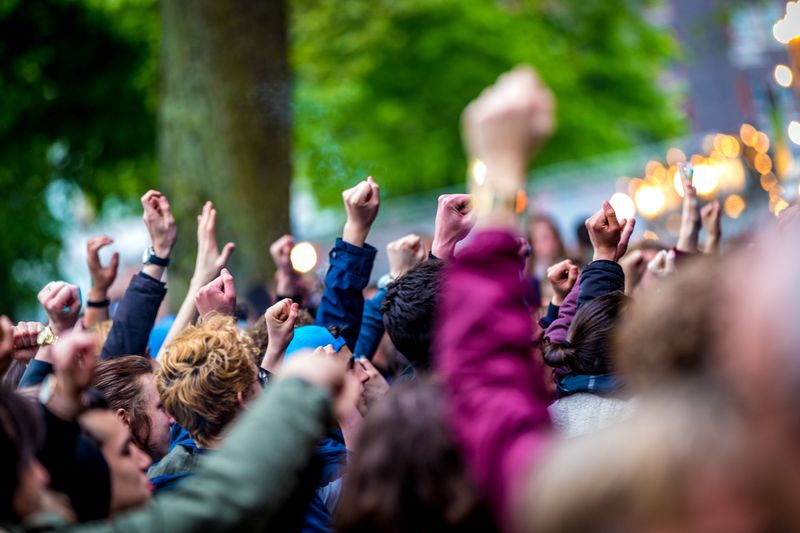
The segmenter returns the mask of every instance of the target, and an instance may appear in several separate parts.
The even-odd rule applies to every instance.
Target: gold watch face
[[[42,331],[40,331],[37,337],[37,345],[49,345],[53,343],[55,339],[55,336],[52,331],[49,327],[45,327]]]

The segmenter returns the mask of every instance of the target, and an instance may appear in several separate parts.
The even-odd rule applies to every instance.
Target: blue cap
[[[294,336],[287,348],[285,354],[287,357],[300,350],[309,349],[313,350],[319,347],[323,347],[328,345],[332,345],[334,350],[338,352],[346,343],[342,337],[336,337],[329,331],[323,327],[315,325],[307,325],[299,327],[294,330]]]

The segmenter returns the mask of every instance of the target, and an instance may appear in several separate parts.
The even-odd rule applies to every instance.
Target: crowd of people
[[[151,189],[142,198],[143,220],[152,242],[120,300],[112,302],[108,293],[119,272],[119,256],[104,265],[98,252],[113,241],[103,236],[87,242],[92,286],[85,301],[77,285],[53,280],[38,293],[48,323],[0,321],[0,529],[11,531],[364,531],[711,532],[791,531],[800,528],[800,452],[792,443],[800,434],[800,417],[793,412],[800,397],[799,280],[794,273],[800,205],[722,250],[719,203],[702,204],[687,172],[683,174],[682,225],[675,246],[651,240],[632,241],[636,220],[621,220],[607,201],[585,223],[585,247],[570,256],[552,220],[540,214],[525,219],[525,180],[530,159],[553,130],[555,98],[530,68],[520,67],[503,75],[463,111],[462,130],[468,160],[485,165],[485,176],[472,176],[470,193],[440,196],[432,242],[420,235],[405,235],[387,246],[389,273],[372,272],[377,250],[366,242],[380,207],[380,185],[371,177],[342,192],[347,220],[331,251],[323,286],[316,288],[291,268],[292,236],[280,237],[270,249],[276,267],[272,305],[254,321],[242,320],[235,277],[227,266],[235,245],[218,246],[214,205],[207,201],[197,219],[197,261],[183,304],[163,332],[156,326],[167,291],[165,277],[177,233],[167,196]]]

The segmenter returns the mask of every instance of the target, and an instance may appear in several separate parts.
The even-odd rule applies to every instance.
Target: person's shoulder
[[[201,454],[197,453],[197,449],[188,446],[180,445],[176,445],[168,454],[157,463],[153,464],[148,470],[148,476],[151,480],[160,477],[191,473],[195,468]]]

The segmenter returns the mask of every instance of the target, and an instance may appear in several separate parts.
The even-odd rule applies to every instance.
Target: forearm
[[[518,243],[511,232],[487,231],[477,235],[472,245],[464,249],[445,276],[440,293],[439,320],[437,340],[438,366],[445,383],[451,425],[480,490],[487,496],[496,515],[507,525],[511,514],[510,503],[515,487],[539,453],[550,428],[544,385],[532,362],[530,343],[532,332],[529,312],[521,296],[523,292],[518,255]],[[490,312],[492,320],[485,319]]]
[[[624,291],[625,287],[625,277],[622,268],[617,262],[605,260],[594,261],[585,267],[578,282],[579,288],[579,293],[577,303],[577,309],[579,309],[588,302],[602,295],[618,291]]]
[[[709,235],[706,239],[704,253],[708,255],[718,255],[720,251],[720,238],[717,236]]]
[[[338,239],[330,255],[330,266],[325,279],[325,287],[316,318],[316,324],[323,327],[336,326],[340,328],[342,336],[353,352],[361,326],[364,306],[363,290],[368,285],[377,250],[369,245],[358,247],[352,245],[343,239]]]
[[[682,252],[696,254],[698,249],[699,231],[700,228],[694,224],[690,223],[683,223],[680,229],[676,246],[677,249]]]
[[[365,357],[371,360],[377,350],[383,336],[385,329],[383,318],[380,308],[386,293],[386,289],[380,289],[375,296],[365,302],[361,326],[357,341],[353,353],[358,357]]]
[[[88,328],[105,321],[109,319],[109,306],[96,307],[87,305],[83,318],[83,325]],[[107,301],[107,292],[103,290],[92,287],[89,292],[88,298],[88,302],[100,303]]]
[[[194,323],[197,318],[198,314],[195,304],[195,297],[198,291],[203,285],[192,277],[186,296],[183,301],[174,321],[170,328],[156,358],[160,361],[165,353],[170,343],[188,326]]]
[[[577,309],[577,303],[579,294],[580,276],[558,309],[558,317],[550,323],[544,334],[545,338],[554,343],[561,343],[566,339],[567,333],[571,324]]]
[[[236,530],[257,516],[260,525],[267,531],[300,483],[300,475],[311,459],[315,443],[330,422],[331,401],[328,393],[296,378],[273,384],[238,420],[218,451],[201,464],[190,482],[157,498],[146,509],[123,516],[112,524],[118,531],[182,531],[199,530],[213,523],[217,530]]]
[[[156,279],[145,277],[143,268],[142,273],[134,276],[118,308],[106,342],[102,349],[101,359],[127,355],[145,355],[148,339],[156,319],[159,308],[166,294],[165,285]]]

